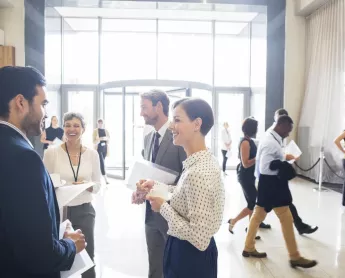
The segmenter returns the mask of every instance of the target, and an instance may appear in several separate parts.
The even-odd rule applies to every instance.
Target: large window
[[[156,28],[156,20],[131,20],[105,19],[102,22],[101,53],[101,83],[117,80],[148,79],[155,79],[156,77]]]
[[[64,21],[63,54],[63,84],[98,84],[98,19],[70,18],[66,18]]]
[[[246,23],[216,22],[215,51],[215,86],[221,86],[250,87],[250,43],[249,30],[250,26]]]
[[[210,84],[212,84],[212,54],[213,48],[211,28],[212,26],[211,22],[176,21],[159,21],[158,38],[158,79],[169,79],[195,81]]]

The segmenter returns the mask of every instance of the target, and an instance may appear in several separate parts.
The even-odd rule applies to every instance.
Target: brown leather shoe
[[[268,255],[264,252],[259,252],[256,250],[252,252],[243,251],[242,254],[243,257],[247,257],[262,258],[266,258],[267,256]]]
[[[292,268],[300,267],[303,268],[311,268],[317,265],[317,261],[313,260],[309,260],[305,258],[301,257],[300,259],[296,260],[290,260],[290,264]]]

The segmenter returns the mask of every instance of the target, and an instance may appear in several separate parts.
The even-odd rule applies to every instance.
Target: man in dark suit
[[[28,140],[28,136],[37,136],[41,134],[46,116],[45,107],[48,103],[44,89],[45,79],[37,70],[27,67],[3,67],[0,71],[0,204],[0,277],[5,278],[15,277],[28,278],[60,278],[60,272],[71,268],[76,254],[85,248],[85,238],[80,230],[72,233],[66,229],[63,240],[59,240],[59,233],[60,217],[54,189],[49,175],[45,168],[41,159]]]
[[[182,163],[186,158],[186,154],[182,147],[173,145],[173,135],[169,128],[168,116],[169,112],[169,98],[165,92],[157,90],[153,90],[141,95],[141,116],[145,119],[145,124],[153,126],[155,130],[149,133],[144,139],[144,144],[143,157],[147,160],[172,170],[181,174],[183,166]],[[163,278],[163,258],[165,246],[167,238],[168,225],[165,219],[158,213],[152,211],[150,203],[146,200],[146,210],[145,229],[149,260],[149,278]]]

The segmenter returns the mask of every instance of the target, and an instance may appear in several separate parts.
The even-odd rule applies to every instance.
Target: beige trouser
[[[280,207],[273,209],[275,213],[278,217],[280,221],[283,234],[286,246],[291,260],[298,260],[300,257],[298,250],[294,232],[293,227],[293,218],[290,210],[288,206]],[[250,221],[245,243],[245,251],[250,252],[255,251],[255,239],[260,223],[264,221],[266,217],[267,213],[262,206],[256,206]]]

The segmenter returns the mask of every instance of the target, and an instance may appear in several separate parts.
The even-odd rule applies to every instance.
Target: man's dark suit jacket
[[[54,189],[49,175],[41,159],[22,135],[13,128],[0,124],[0,278],[16,277],[25,278],[60,278],[60,271],[71,269],[76,252],[75,244],[70,239],[59,240],[60,215]]]

